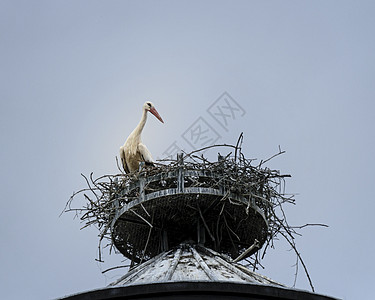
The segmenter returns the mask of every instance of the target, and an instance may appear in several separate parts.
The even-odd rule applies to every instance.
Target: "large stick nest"
[[[87,187],[73,194],[67,203],[64,211],[74,211],[84,224],[83,228],[90,226],[96,226],[99,231],[99,261],[102,261],[101,244],[103,240],[107,240],[110,247],[114,245],[116,227],[111,228],[119,216],[118,211],[126,205],[140,198],[139,183],[140,178],[157,178],[158,180],[148,180],[143,188],[146,194],[164,189],[175,188],[177,184],[176,179],[167,175],[182,169],[199,171],[209,175],[205,177],[199,176],[186,176],[185,181],[185,187],[198,187],[218,189],[224,192],[219,199],[214,199],[202,207],[202,202],[189,200],[186,196],[184,205],[187,209],[183,216],[188,219],[183,221],[173,205],[163,207],[155,202],[143,203],[129,210],[128,215],[124,217],[136,224],[142,224],[145,229],[142,235],[140,230],[134,238],[122,241],[123,249],[115,243],[121,252],[133,252],[132,263],[139,263],[164,250],[152,243],[155,232],[151,235],[152,231],[165,225],[158,224],[153,211],[157,211],[159,205],[159,216],[163,212],[165,216],[163,220],[170,218],[177,218],[173,224],[183,224],[181,228],[187,228],[184,224],[200,222],[205,229],[208,246],[227,254],[237,261],[241,260],[256,270],[261,265],[261,260],[269,247],[274,247],[274,240],[281,236],[288,242],[296,254],[298,271],[298,261],[302,264],[312,288],[312,283],[306,267],[295,244],[296,229],[315,224],[308,224],[297,227],[291,227],[288,223],[282,206],[295,203],[294,196],[285,194],[285,178],[290,176],[268,168],[264,167],[265,163],[284,152],[280,148],[278,153],[268,159],[255,164],[253,159],[247,159],[243,154],[238,142],[236,146],[232,145],[216,145],[197,150],[183,155],[183,165],[178,159],[162,160],[153,167],[142,167],[139,172],[127,174],[122,172],[114,175],[106,175],[94,178],[92,173],[89,177],[82,175],[85,179]],[[257,240],[252,234],[247,234],[243,227],[237,225],[245,222],[246,218],[254,223],[254,216],[248,218],[255,206],[265,222],[259,229],[253,224],[252,232],[264,231]],[[233,149],[228,155],[219,157],[218,161],[213,162],[198,154],[210,148],[220,148]],[[82,207],[72,207],[73,201],[77,195],[83,195],[85,201]],[[215,206],[217,219],[213,220],[210,210],[214,211]],[[117,226],[117,231],[122,230],[121,226]],[[233,206],[238,210],[233,212]],[[231,195],[240,195],[237,198]],[[140,244],[136,245],[137,240]]]

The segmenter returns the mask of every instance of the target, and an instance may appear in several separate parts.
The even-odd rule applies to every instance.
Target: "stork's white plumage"
[[[151,112],[157,119],[159,119],[163,124],[164,122],[152,103],[148,101],[144,103],[142,117],[139,123],[129,136],[122,147],[120,147],[120,156],[123,167],[126,173],[137,171],[139,168],[139,162],[145,161],[144,162],[152,164],[153,162],[152,156],[146,146],[142,143],[141,138],[141,134],[146,123],[147,117],[147,112]]]

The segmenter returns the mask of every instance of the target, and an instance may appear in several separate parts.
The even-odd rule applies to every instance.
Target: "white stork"
[[[152,103],[148,101],[144,103],[143,108],[142,118],[137,126],[128,137],[124,145],[120,149],[120,156],[123,167],[126,173],[137,171],[139,168],[139,162],[143,161],[147,164],[152,164],[153,160],[151,154],[145,145],[141,142],[141,134],[146,122],[147,118],[147,112],[151,112],[157,119],[159,119],[163,124],[164,122]]]

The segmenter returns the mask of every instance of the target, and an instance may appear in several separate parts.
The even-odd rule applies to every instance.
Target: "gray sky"
[[[48,299],[104,286],[120,276],[123,270],[101,274],[102,270],[121,263],[121,255],[106,255],[104,265],[96,262],[98,238],[96,228],[80,230],[80,223],[69,214],[58,217],[70,195],[86,185],[79,173],[99,175],[117,172],[115,156],[128,135],[139,121],[144,100],[152,100],[166,123],[149,118],[142,138],[155,157],[160,157],[174,141],[181,147],[192,150],[182,135],[198,120],[213,127],[220,143],[235,143],[240,132],[244,132],[243,151],[248,158],[267,158],[277,152],[279,144],[287,153],[269,162],[268,166],[293,175],[287,182],[287,193],[297,193],[297,205],[288,209],[289,222],[296,225],[315,222],[326,223],[330,228],[304,228],[297,244],[308,267],[317,292],[347,299],[369,299],[372,293],[375,245],[372,219],[375,206],[371,188],[374,183],[374,150],[375,84],[375,1],[70,1],[28,1],[0,0],[0,67],[1,193],[0,211],[1,257],[0,280],[1,292],[4,299]],[[281,240],[263,262],[265,268],[261,273],[289,286],[293,284],[295,258]],[[245,110],[244,115],[236,114],[224,128],[206,111],[226,91]],[[300,266],[297,288],[310,289]]]

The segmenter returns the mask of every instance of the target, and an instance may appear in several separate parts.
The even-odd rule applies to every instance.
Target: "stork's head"
[[[152,102],[148,101],[146,101],[143,106],[143,109],[146,111],[148,111],[152,113],[157,119],[163,123],[165,122],[163,120],[155,108]]]

